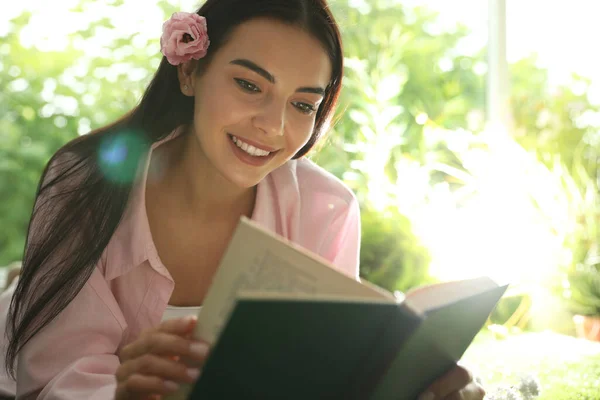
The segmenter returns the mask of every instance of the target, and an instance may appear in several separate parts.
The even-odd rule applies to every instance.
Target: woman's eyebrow
[[[310,93],[315,94],[317,94],[323,96],[324,96],[325,92],[325,89],[321,87],[301,87],[296,90],[296,92]]]
[[[246,59],[234,59],[229,64],[241,66],[250,70],[256,73],[264,78],[271,83],[273,84],[277,83],[275,77],[265,69],[261,67],[253,61]],[[296,90],[296,92],[310,93],[319,95],[324,96],[325,92],[325,89],[321,87],[301,87]]]
[[[237,65],[244,67],[260,75],[273,84],[275,83],[275,77],[270,73],[263,68],[259,66],[255,63],[247,59],[235,59],[230,62],[230,64]]]

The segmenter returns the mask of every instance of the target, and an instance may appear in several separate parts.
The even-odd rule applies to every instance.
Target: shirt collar
[[[160,261],[152,238],[146,211],[145,196],[146,184],[149,172],[150,161],[153,150],[178,136],[182,133],[183,128],[179,127],[163,139],[152,144],[149,151],[140,161],[140,171],[132,188],[127,206],[120,223],[112,237],[106,249],[106,257],[105,276],[108,281],[126,273],[132,268],[146,261],[150,262],[154,269],[164,275],[170,276]]]

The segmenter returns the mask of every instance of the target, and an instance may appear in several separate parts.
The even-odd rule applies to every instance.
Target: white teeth
[[[232,141],[240,148],[249,154],[253,156],[257,156],[262,157],[267,156],[272,153],[257,148],[242,141],[236,137],[232,135],[231,134]]]

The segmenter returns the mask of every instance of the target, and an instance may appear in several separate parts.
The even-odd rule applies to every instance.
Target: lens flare
[[[105,177],[110,181],[116,183],[132,183],[136,176],[141,158],[146,154],[148,147],[142,132],[129,130],[124,130],[115,134],[107,136],[100,145],[98,156],[98,163],[101,170]]]

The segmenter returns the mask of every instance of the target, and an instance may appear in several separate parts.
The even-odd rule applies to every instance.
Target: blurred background
[[[600,6],[589,0],[551,2],[539,0],[330,0],[344,37],[347,70],[337,123],[311,158],[346,182],[361,200],[363,227],[361,277],[393,291],[405,291],[425,283],[487,275],[512,286],[465,357],[493,384],[518,386],[528,372],[542,389],[541,399],[600,399],[600,268],[599,249],[600,198],[598,168],[600,157],[600,61],[591,42],[600,32],[596,19]],[[160,61],[159,40],[162,22],[175,11],[191,11],[198,7],[198,0],[54,0],[6,1],[0,19],[0,266],[21,260],[28,220],[40,174],[53,152],[68,141],[116,119],[136,104]]]

